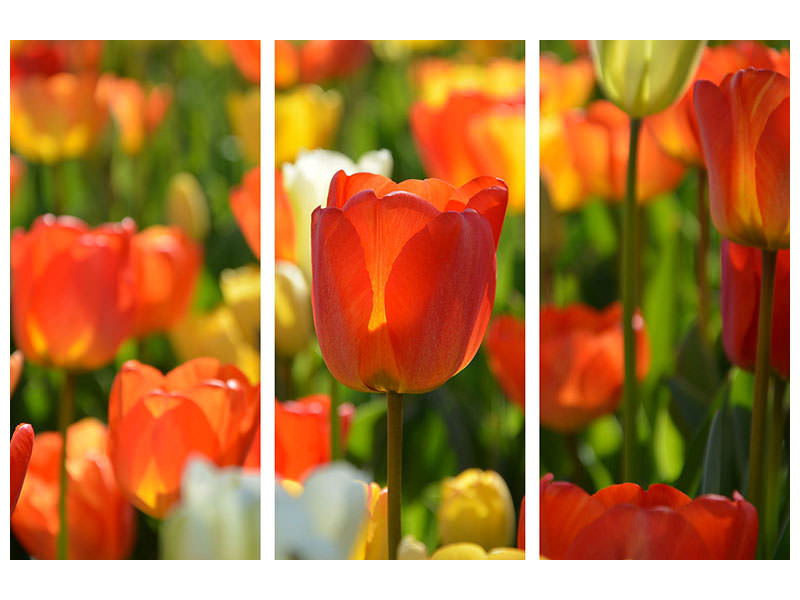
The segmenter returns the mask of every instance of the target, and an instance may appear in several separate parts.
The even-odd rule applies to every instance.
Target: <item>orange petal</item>
[[[602,504],[579,487],[564,481],[553,482],[553,475],[549,474],[543,477],[540,483],[540,554],[549,559],[563,559],[576,536],[588,525],[603,514],[604,508]]]
[[[704,540],[710,552],[710,559],[754,559],[758,536],[758,517],[755,509],[749,502],[745,501],[739,493],[735,491],[733,500],[715,495],[707,495],[699,497],[679,509],[679,514],[694,526]]]

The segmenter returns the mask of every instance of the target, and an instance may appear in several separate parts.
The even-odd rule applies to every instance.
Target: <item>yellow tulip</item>
[[[488,560],[525,560],[525,551],[517,548],[495,548],[488,553]]]
[[[210,218],[207,200],[201,187],[195,176],[189,173],[178,173],[172,177],[168,185],[166,206],[167,214],[167,223],[180,227],[185,233],[197,241],[203,241],[208,231]]]
[[[248,265],[234,269],[224,269],[220,276],[220,286],[225,304],[231,308],[243,333],[251,346],[255,347],[259,344],[260,321],[260,268],[256,265]]]
[[[481,546],[473,543],[456,543],[443,546],[435,551],[430,560],[487,560],[487,554]]]
[[[301,150],[309,150],[328,146],[334,139],[342,112],[342,99],[340,94],[334,90],[324,91],[316,85],[304,85],[287,93],[277,94],[275,100],[275,155],[276,165],[294,161]]]
[[[276,261],[275,266],[275,346],[277,354],[285,356],[292,356],[300,351],[310,340],[313,328],[310,295],[308,285],[302,271],[294,264],[287,261]]]
[[[367,501],[368,517],[365,521],[358,539],[351,554],[349,559],[388,560],[388,496],[386,488],[382,488],[375,482],[365,485]]]
[[[239,140],[242,153],[247,161],[253,165],[260,164],[260,125],[261,105],[259,88],[253,88],[246,93],[233,93],[228,96],[227,101],[228,114],[233,132]]]

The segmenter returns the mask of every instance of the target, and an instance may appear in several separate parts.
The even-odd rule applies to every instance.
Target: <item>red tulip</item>
[[[85,71],[95,71],[99,66],[103,48],[103,41],[99,40],[12,40],[10,47],[10,75],[12,80],[33,75],[41,75],[48,76],[63,72],[70,72],[77,73]]]
[[[275,261],[282,260],[296,263],[296,243],[295,224],[293,208],[283,185],[282,170],[276,169],[275,174]]]
[[[260,471],[261,461],[261,432],[260,421],[256,429],[256,433],[251,444],[246,457],[242,466],[247,469],[254,469]]]
[[[525,411],[525,323],[523,319],[519,319],[510,315],[502,315],[495,318],[490,325],[486,339],[489,367],[508,397]]]
[[[93,418],[86,418],[69,426],[67,433],[67,493],[68,559],[125,559],[132,550],[135,527],[135,512],[125,499],[117,485],[107,451],[108,435],[105,425]],[[11,518],[11,527],[16,537],[31,556],[40,559],[54,559],[60,525],[59,510],[61,435],[55,432],[46,432],[36,435],[27,475],[15,510]]]
[[[18,230],[13,233],[11,245],[11,287],[12,323],[15,342],[28,359],[36,363],[74,370],[94,370],[111,361],[121,343],[130,333],[134,308],[134,280],[130,256],[130,248],[135,229],[134,223],[128,219],[119,224],[107,224],[92,230],[83,222],[74,218],[45,215],[36,219],[29,232]]]
[[[747,69],[725,77],[719,87],[709,81],[698,81],[694,87],[694,99],[703,151],[709,176],[709,198],[712,220],[722,236],[738,243],[773,250],[789,247],[789,79],[774,71]]]
[[[202,262],[202,248],[178,227],[152,226],[135,235],[132,242],[132,262],[136,277],[135,298],[136,306],[132,336],[141,337],[153,332],[169,329],[182,318],[190,304]]]
[[[203,455],[218,466],[243,465],[259,422],[259,392],[236,367],[222,364],[214,358],[199,358],[187,362],[163,376],[156,368],[133,361],[126,362],[115,378],[109,403],[110,455],[117,481],[125,494],[136,507],[160,519],[179,498],[181,477],[187,460],[193,454]]]
[[[703,495],[693,500],[675,488],[662,484],[653,484],[645,491],[632,482],[612,485],[591,495],[569,482],[553,481],[553,474],[542,477],[540,484],[540,553],[550,559],[754,559],[758,534],[758,518],[755,508],[735,491],[732,500],[713,494]]]
[[[10,446],[10,512],[13,514],[24,482],[33,448],[34,440],[34,431],[32,425],[25,423],[17,425],[11,439]]]
[[[521,505],[517,536],[517,547],[525,551],[525,495],[523,497]]]
[[[260,192],[261,188],[260,167],[254,167],[246,173],[240,186],[231,190],[230,195],[230,205],[236,219],[253,254],[260,259],[260,221],[261,217],[260,204],[261,199]]]
[[[720,294],[723,344],[728,358],[739,367],[752,371],[755,364],[762,264],[760,251],[752,247],[739,245],[723,238],[721,242],[721,290]],[[779,250],[777,260],[773,304],[770,360],[773,369],[785,379],[789,379],[789,317],[790,313],[789,290],[789,250]]]
[[[363,172],[349,176],[340,170],[331,181],[327,208],[317,208],[311,218],[314,321],[322,355],[331,373],[342,383],[357,390],[392,391],[398,393],[420,393],[434,389],[465,367],[475,354],[484,335],[494,301],[496,278],[495,253],[506,209],[507,189],[501,180],[488,177],[476,178],[458,189],[438,179],[410,180],[397,184],[384,177]]]
[[[349,76],[367,62],[371,54],[369,43],[363,40],[311,40],[304,43],[300,49],[300,80],[304,83],[316,83],[335,78],[344,78]]]
[[[260,40],[227,40],[228,47],[233,57],[233,59],[238,69],[243,76],[253,83],[259,83],[261,70],[260,63]]]
[[[331,458],[330,425],[330,398],[326,395],[311,395],[295,401],[283,402],[275,401],[275,464],[276,474],[283,478],[300,481],[315,467],[330,462]],[[342,447],[346,447],[346,439],[355,410],[352,404],[345,403],[338,406],[338,415],[340,420]]]
[[[615,411],[620,401],[624,377],[623,335],[622,328],[622,305],[618,301],[601,312],[582,304],[574,304],[564,309],[548,306],[542,308],[540,314],[540,418],[542,425],[561,432],[577,431],[599,416]],[[645,377],[649,368],[649,346],[643,318],[637,314],[634,318],[637,354],[637,375],[640,380]]]

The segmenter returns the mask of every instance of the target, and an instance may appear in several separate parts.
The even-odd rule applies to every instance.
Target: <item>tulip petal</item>
[[[721,496],[707,495],[697,498],[679,509],[679,514],[694,526],[704,540],[710,552],[710,559],[753,559],[755,555],[758,535],[758,517],[755,509],[749,502],[745,501],[739,493],[735,492],[733,501]]]
[[[604,513],[603,504],[576,485],[561,481],[554,482],[552,474],[543,477],[540,484],[540,554],[549,559],[560,559],[564,558],[574,539],[584,528]]]
[[[131,359],[123,364],[114,380],[110,394],[108,411],[109,423],[109,429],[113,431],[116,425],[138,401],[141,397],[153,390],[158,389],[164,384],[164,377],[158,369]]]
[[[486,176],[476,178],[467,183],[460,188],[469,200],[466,207],[475,210],[488,221],[491,227],[496,249],[499,242],[508,202],[508,187],[502,180]]]
[[[16,427],[11,439],[10,446],[10,510],[13,515],[26,474],[33,449],[34,435],[33,427],[30,424],[24,423]]]
[[[755,173],[758,204],[765,233],[767,240],[782,240],[769,246],[789,248],[789,178],[790,168],[789,133],[790,129],[789,124],[790,98],[786,97],[768,118],[755,149]]]

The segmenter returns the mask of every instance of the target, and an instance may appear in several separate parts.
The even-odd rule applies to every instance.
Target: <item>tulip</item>
[[[260,340],[260,268],[255,265],[247,265],[234,269],[224,269],[220,275],[220,287],[225,304],[231,309],[241,330],[249,344],[253,347],[257,347]]]
[[[311,395],[292,402],[275,402],[275,466],[276,474],[284,478],[301,481],[316,467],[331,462],[330,421],[330,398],[325,395]],[[340,439],[344,440],[345,446],[350,424],[355,412],[354,406],[348,402],[338,406],[338,413],[341,430]]]
[[[240,187],[233,188],[230,193],[230,203],[231,209],[250,248],[255,256],[260,260],[260,241],[261,199],[260,190],[261,186],[260,167],[255,167],[246,173]]]
[[[283,183],[283,175],[279,169],[275,169],[275,261],[297,262],[295,223],[294,213]]]
[[[441,543],[448,544],[467,542],[476,544],[488,551],[492,548],[506,546],[513,540],[515,525],[515,512],[509,489],[501,476],[493,471],[482,471],[478,469],[467,469],[454,478],[447,478],[442,483],[441,501],[437,513],[437,520]]]
[[[33,76],[14,81],[10,93],[11,120],[10,125],[11,145],[17,153],[34,162],[51,163],[81,156],[91,148],[99,136],[106,121],[107,113],[103,104],[96,96],[97,78],[92,74],[76,75],[68,73],[60,73],[49,77]]]
[[[597,417],[615,411],[620,401],[623,382],[623,356],[622,307],[618,302],[601,311],[577,303],[563,309],[550,306],[542,307],[540,314],[540,418],[542,425],[560,432],[572,432],[580,430]],[[643,380],[649,369],[649,347],[645,325],[641,316],[636,315],[633,324],[636,335],[637,378]]]
[[[503,315],[495,318],[489,328],[486,339],[486,347],[488,354],[488,360],[490,369],[508,397],[524,411],[525,407],[525,324],[523,319],[519,319],[511,315]]]
[[[521,550],[525,550],[525,495],[523,497],[520,510],[520,514],[517,533],[517,545]]]
[[[441,58],[429,58],[421,60],[415,64],[412,74],[419,98],[423,103],[437,107],[443,106],[453,92],[478,92],[494,100],[523,100],[525,88],[525,61],[517,61],[506,58],[496,58],[483,65],[473,63],[457,62]]]
[[[22,179],[25,173],[25,163],[18,157],[14,155],[10,155],[10,197],[13,201],[15,191],[19,186]]]
[[[724,349],[730,361],[743,369],[753,371],[755,363],[762,269],[760,253],[757,249],[722,239],[720,248],[721,262],[721,284],[720,299],[722,318],[722,336]],[[780,250],[778,254],[773,299],[770,361],[772,369],[785,379],[789,379],[789,317],[790,313],[789,292],[789,250]]]
[[[10,511],[13,515],[24,482],[33,448],[34,440],[34,433],[33,428],[30,424],[24,423],[20,423],[15,429],[10,442]]]
[[[183,364],[164,376],[155,368],[133,361],[126,362],[115,378],[109,402],[109,451],[117,481],[124,493],[136,507],[152,516],[162,518],[180,497],[180,479],[189,455],[200,454],[220,466],[242,466],[259,423],[259,392],[235,366],[222,364],[213,358],[199,358]]]
[[[754,559],[758,534],[758,518],[754,507],[735,491],[732,500],[715,494],[703,495],[693,500],[677,489],[663,484],[652,484],[646,491],[633,483],[615,484],[590,495],[570,482],[553,481],[553,474],[542,477],[540,484],[540,553],[550,559]]]
[[[368,41],[360,40],[309,40],[300,46],[299,55],[300,79],[303,83],[317,83],[336,78],[345,78],[351,75],[368,61],[371,53]]]
[[[735,242],[771,250],[789,247],[789,79],[774,71],[748,69],[725,77],[719,87],[708,81],[698,81],[694,88],[694,101],[703,151],[709,175],[709,201],[713,223],[723,236]]]
[[[227,99],[227,109],[232,131],[239,141],[242,154],[247,162],[254,164],[260,164],[260,124],[261,108],[260,89],[256,87],[242,93],[231,93]]]
[[[100,40],[10,40],[10,72],[11,80],[37,75],[50,76],[62,72],[78,73],[96,71],[100,65],[104,42]]]
[[[68,557],[72,559],[122,559],[129,555],[133,547],[135,523],[135,514],[117,485],[107,451],[108,435],[105,425],[93,418],[85,418],[69,426],[67,433],[67,501]],[[36,434],[27,475],[15,510],[11,518],[11,527],[15,536],[32,557],[40,559],[54,559],[56,555],[56,540],[60,526],[58,506],[59,498],[59,459],[62,449],[62,436],[54,431]]]
[[[589,42],[597,79],[609,100],[633,118],[639,118],[660,112],[676,101],[686,90],[698,65],[706,42],[686,40],[594,40]]]
[[[434,560],[525,560],[525,555],[524,551],[510,548],[497,548],[487,552],[477,544],[469,543],[456,543],[442,546],[430,558]]]
[[[10,393],[12,396],[21,376],[24,364],[24,356],[21,351],[17,350],[10,355]]]
[[[256,433],[251,444],[244,462],[242,466],[246,469],[251,469],[260,471],[261,461],[261,432],[260,421],[256,429]]]
[[[164,520],[159,538],[161,545],[161,557],[166,559],[215,560],[226,559],[243,560],[260,558],[260,476],[234,467],[216,468],[213,464],[201,459],[191,459],[185,468],[181,484],[181,499]]]
[[[121,343],[130,333],[134,308],[134,281],[130,256],[135,225],[129,218],[118,224],[107,224],[92,230],[83,222],[74,218],[45,215],[36,219],[28,233],[17,229],[13,234],[11,251],[12,323],[15,342],[28,359],[36,363],[73,370],[94,370],[111,361]]]
[[[228,47],[235,63],[240,73],[251,82],[258,84],[260,81],[260,75],[261,71],[260,60],[261,51],[260,46],[260,40],[227,40]]]
[[[356,163],[342,153],[319,149],[308,151],[301,151],[295,162],[284,164],[282,170],[284,188],[290,201],[294,217],[296,237],[297,263],[304,272],[307,278],[311,278],[311,216],[315,208],[325,203],[332,178],[337,171],[344,170],[348,175],[359,172],[369,172],[390,177],[393,166],[393,160],[390,152],[384,149],[365,153]]]
[[[372,46],[375,54],[383,60],[388,61],[396,61],[404,59],[413,54],[418,54],[431,52],[441,48],[449,44],[448,40],[372,40]]]
[[[585,56],[568,63],[561,63],[557,56],[546,54],[541,54],[539,60],[539,78],[540,116],[544,117],[561,114],[573,108],[579,108],[585,105],[594,88],[594,73],[591,60]]]
[[[309,289],[302,271],[294,264],[284,261],[275,261],[275,346],[277,354],[284,357],[290,357],[300,352],[308,343],[312,336],[312,318]]]
[[[169,329],[181,319],[190,304],[202,262],[202,247],[197,244],[178,227],[152,226],[133,236],[131,248],[131,259],[136,279],[135,294],[135,312],[132,335],[140,338],[154,332]]]
[[[299,80],[299,52],[291,42],[283,40],[275,40],[275,86],[279,89],[284,89],[292,86]]]
[[[332,143],[336,133],[343,108],[341,95],[334,90],[324,91],[316,85],[303,85],[289,92],[276,94],[275,101],[275,157],[276,165],[296,160],[301,150],[325,147]]]
[[[349,559],[388,560],[388,524],[387,520],[388,494],[387,488],[382,488],[376,483],[365,484],[367,492],[367,501],[368,517],[362,529],[362,534],[357,541]]]
[[[205,237],[210,226],[208,203],[204,193],[195,176],[189,173],[178,173],[170,179],[167,192],[167,222],[172,225],[178,226],[192,238],[197,241],[202,241]]]

